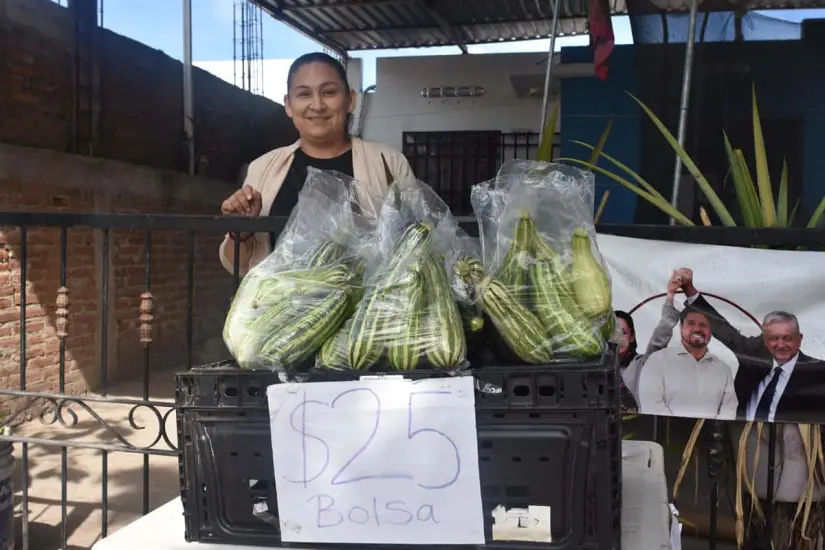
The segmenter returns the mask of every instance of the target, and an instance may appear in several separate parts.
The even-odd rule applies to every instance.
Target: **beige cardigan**
[[[385,145],[366,141],[353,137],[352,144],[354,178],[363,185],[369,186],[370,195],[384,196],[388,187],[388,183],[382,159],[382,154],[391,172],[396,179],[412,177],[412,170],[406,158],[399,152]],[[293,161],[295,151],[300,147],[300,140],[290,145],[276,149],[265,154],[253,161],[249,166],[244,183],[259,191],[262,196],[262,205],[261,216],[267,216]],[[249,266],[240,265],[240,272],[243,276],[250,268],[258,264],[271,253],[269,233],[257,233],[240,246],[247,245],[250,254]],[[226,248],[235,246],[227,237],[220,246],[219,253],[220,260],[226,271],[233,272],[233,263],[228,260]]]

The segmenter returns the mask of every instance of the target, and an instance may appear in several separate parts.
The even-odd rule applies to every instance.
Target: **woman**
[[[622,373],[624,373],[627,368],[638,355],[635,328],[633,320],[629,313],[619,310],[614,312],[622,335],[618,343],[619,347],[619,360]],[[621,395],[622,409],[629,412],[635,412],[639,409],[633,396],[622,380],[621,389]]]
[[[346,71],[341,63],[325,53],[310,53],[296,59],[289,69],[284,107],[299,134],[299,140],[291,145],[274,150],[253,161],[248,168],[243,187],[224,201],[221,207],[222,214],[255,217],[264,215],[288,217],[297,202],[299,193],[307,176],[308,167],[324,170],[333,170],[354,178],[360,185],[368,187],[367,194],[372,196],[385,194],[388,185],[384,161],[395,179],[412,177],[412,170],[403,154],[383,145],[364,141],[349,135],[348,131],[356,104],[356,94],[348,85]],[[274,245],[274,236],[267,233],[242,233],[236,237],[241,241],[239,263],[242,275],[269,255]],[[223,265],[231,274],[234,264],[235,234],[228,234],[221,245],[219,254]]]

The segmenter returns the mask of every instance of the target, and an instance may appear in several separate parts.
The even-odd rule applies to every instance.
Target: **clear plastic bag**
[[[294,369],[315,353],[340,327],[354,310],[361,291],[366,261],[362,254],[363,244],[372,238],[381,198],[367,195],[362,186],[345,176],[310,168],[306,182],[299,194],[298,202],[278,239],[273,251],[265,260],[251,269],[241,283],[226,318],[223,334],[226,345],[240,367],[246,369],[265,369],[283,371]]]
[[[481,260],[481,250],[478,239],[471,237],[459,229],[456,245],[447,258],[447,267],[450,274],[450,281],[453,297],[458,307],[464,328],[465,334],[470,335],[480,333],[484,327],[484,317],[481,303],[476,291],[476,286],[462,276],[462,266],[473,263],[480,264]]]
[[[465,280],[475,284],[485,312],[513,353],[524,362],[536,364],[567,358],[582,358],[601,355],[606,338],[612,337],[615,324],[611,303],[611,280],[597,247],[593,214],[594,174],[570,166],[529,161],[514,161],[504,164],[496,180],[473,186],[471,201],[479,222],[483,263],[482,267],[471,263],[459,266]]]
[[[462,301],[473,311],[475,299],[461,294],[463,287],[453,274],[452,266],[464,253],[472,253],[472,240],[461,231],[446,205],[426,184],[413,180],[394,182],[380,212],[374,237],[368,247],[370,256],[367,266],[364,294],[353,315],[336,334],[325,343],[318,355],[317,365],[322,368],[363,370],[385,366],[393,370],[410,370],[418,368],[456,370],[467,367],[467,347],[461,315],[457,302]]]

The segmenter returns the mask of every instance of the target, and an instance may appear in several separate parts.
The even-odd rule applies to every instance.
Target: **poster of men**
[[[745,268],[741,258],[735,268],[709,261],[706,254],[690,254],[697,262],[672,266],[669,274],[659,279],[655,288],[650,272],[636,280],[626,270],[612,269],[614,292],[622,303],[616,304],[619,327],[623,334],[620,344],[624,408],[644,414],[726,420],[802,423],[825,423],[825,366],[822,332],[817,325],[825,323],[825,288],[820,277],[810,278],[811,266],[782,266],[780,261],[771,261],[763,275],[757,267]],[[807,327],[790,305],[801,308],[814,330],[813,339],[806,336]],[[783,275],[793,277],[808,281],[805,286],[782,280]],[[773,281],[778,288],[793,287],[794,291],[780,294],[770,287]],[[798,254],[793,252],[748,250],[744,253]],[[642,314],[651,330],[642,332],[639,321]],[[738,280],[722,279],[719,271],[733,274]],[[681,245],[693,250],[725,248]],[[821,254],[808,257],[822,264]],[[609,251],[605,257],[610,266],[612,258]],[[810,340],[816,351],[807,351]],[[729,258],[729,262],[737,264],[737,258]],[[742,299],[752,297],[754,304]]]

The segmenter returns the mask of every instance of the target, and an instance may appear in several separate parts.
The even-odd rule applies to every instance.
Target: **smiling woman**
[[[299,135],[299,140],[293,144],[267,153],[250,164],[242,188],[225,200],[221,207],[222,214],[255,217],[263,215],[288,216],[297,203],[299,193],[307,176],[308,168],[335,171],[354,178],[358,185],[369,187],[369,196],[384,195],[388,186],[384,159],[394,179],[412,177],[412,171],[406,159],[401,153],[383,145],[364,141],[349,135],[349,128],[357,102],[357,93],[348,86],[346,71],[341,63],[325,53],[310,53],[295,60],[289,69],[284,106]],[[241,241],[239,262],[241,275],[268,256],[274,246],[275,235],[249,233],[236,236]],[[232,273],[234,264],[234,235],[228,234],[220,248],[220,259],[226,269]]]

